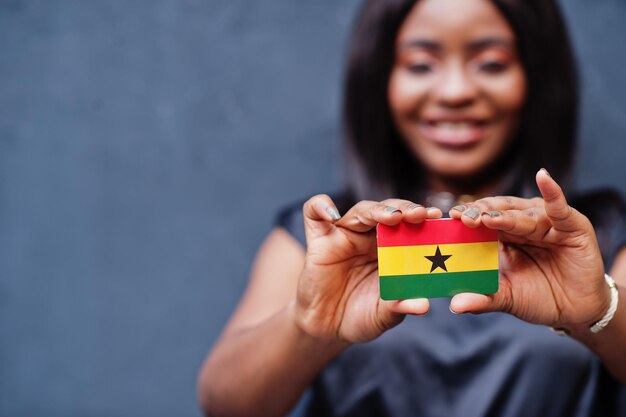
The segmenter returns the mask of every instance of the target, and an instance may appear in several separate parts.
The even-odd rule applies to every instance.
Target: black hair
[[[350,170],[348,179],[350,188],[357,198],[381,198],[389,196],[415,199],[426,184],[422,166],[395,128],[387,98],[388,83],[395,58],[395,41],[400,26],[418,0],[366,0],[358,16],[350,44],[344,86],[343,127]],[[523,108],[517,137],[508,153],[508,164],[515,167],[514,178],[516,193],[534,186],[534,175],[539,168],[545,167],[558,182],[566,184],[574,157],[578,114],[578,88],[576,66],[565,25],[557,6],[553,0],[491,0],[511,26],[516,36],[517,45],[527,84],[526,101]]]

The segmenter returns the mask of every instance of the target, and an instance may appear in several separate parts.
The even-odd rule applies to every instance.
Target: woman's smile
[[[419,127],[418,134],[438,145],[453,149],[462,149],[476,144],[483,138],[488,127],[488,123],[486,121],[473,118],[456,118],[452,119],[446,118],[440,119],[424,119],[419,122],[418,127]]]

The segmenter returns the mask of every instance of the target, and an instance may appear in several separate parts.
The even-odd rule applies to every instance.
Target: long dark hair
[[[387,98],[388,82],[395,58],[395,40],[400,26],[418,0],[366,0],[357,19],[349,49],[344,91],[343,124],[349,167],[348,179],[350,188],[357,198],[379,198],[391,196],[416,199],[418,190],[425,188],[423,169],[395,128]],[[564,23],[556,4],[551,0],[491,0],[510,24],[516,36],[518,49],[527,80],[527,99],[522,111],[520,129],[509,154],[514,160],[514,192],[522,193],[534,185],[534,173],[544,166],[558,182],[567,184],[567,179],[574,156],[578,113],[578,92],[576,66]]]

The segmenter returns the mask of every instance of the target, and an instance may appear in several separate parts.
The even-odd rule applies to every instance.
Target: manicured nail
[[[480,213],[478,209],[474,208],[470,208],[463,212],[463,216],[464,215],[472,219],[472,220],[476,220],[479,217]]]
[[[451,305],[449,305],[449,311],[454,314],[456,315],[460,314],[459,313],[453,310]]]
[[[392,213],[399,212],[401,211],[397,208],[389,206],[388,206],[386,207],[385,207],[384,211],[391,214]]]
[[[468,208],[464,205],[459,205],[452,207],[452,209],[450,210],[454,210],[463,212]]]
[[[539,170],[542,171],[548,176],[551,177],[550,173],[546,170],[548,169],[542,168]]]
[[[498,217],[499,217],[503,214],[499,211],[489,211],[481,213],[485,215],[487,215],[493,218]]]
[[[332,220],[339,220],[341,216],[340,215],[338,211],[335,207],[327,207],[326,210],[327,213],[331,216]]]
[[[409,204],[408,210],[412,211],[413,210],[418,209],[416,208],[423,207],[419,204],[413,203],[410,206]]]

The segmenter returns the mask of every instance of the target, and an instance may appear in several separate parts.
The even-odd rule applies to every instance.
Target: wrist
[[[292,325],[296,336],[300,342],[314,349],[323,349],[336,354],[342,351],[352,344],[338,337],[328,337],[312,330],[310,328],[298,313],[298,307],[296,301],[292,300],[287,306],[286,311],[287,316]]]
[[[611,322],[617,310],[619,299],[618,287],[612,277],[605,273],[601,301],[597,310],[599,312],[593,315],[594,319],[581,325],[569,326],[565,328],[557,328],[549,327],[558,334],[563,335],[571,335],[575,334],[582,335],[588,334],[590,335],[599,333]]]

